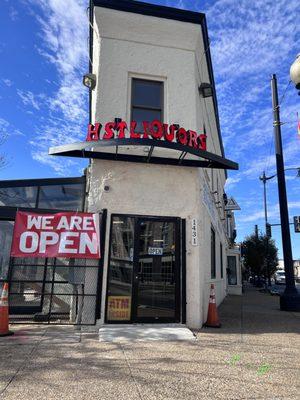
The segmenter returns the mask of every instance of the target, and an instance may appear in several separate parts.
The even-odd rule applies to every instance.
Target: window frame
[[[130,121],[134,120],[133,119],[133,110],[135,109],[151,111],[158,111],[162,114],[160,119],[163,124],[164,118],[164,111],[165,107],[164,100],[165,96],[164,94],[165,86],[165,82],[162,80],[139,77],[132,76],[131,79],[131,84],[130,105]],[[134,105],[133,98],[134,86],[134,82],[137,81],[158,84],[160,85],[160,102],[161,106],[159,107],[155,107],[139,105]]]

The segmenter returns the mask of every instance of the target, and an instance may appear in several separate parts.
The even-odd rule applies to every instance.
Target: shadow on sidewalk
[[[249,286],[247,286],[242,296],[227,296],[221,305],[218,310],[222,326],[220,329],[204,328],[199,332],[212,332],[217,335],[232,333],[250,334],[254,335],[270,333],[270,334],[283,333],[293,333],[300,334],[300,313],[296,313],[281,311],[279,307],[279,296],[273,296],[268,293],[259,292],[259,289]]]

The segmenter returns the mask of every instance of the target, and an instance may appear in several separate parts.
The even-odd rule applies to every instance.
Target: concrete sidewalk
[[[130,399],[156,400],[221,399],[300,399],[300,314],[279,312],[279,298],[261,293],[249,287],[243,297],[229,296],[220,308],[222,329],[203,329],[197,332],[197,341],[175,342],[99,343],[97,335],[76,333],[72,327],[12,326],[16,333],[13,337],[0,338],[0,400],[79,399],[123,400]]]

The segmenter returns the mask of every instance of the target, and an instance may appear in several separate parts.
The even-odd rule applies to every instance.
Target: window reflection
[[[38,205],[39,208],[50,209],[78,210],[82,210],[83,188],[83,184],[73,184],[71,185],[57,185],[41,186],[40,189]]]
[[[175,224],[172,222],[145,221],[140,223],[139,248],[139,264],[138,277],[139,279],[137,305],[137,317],[141,319],[157,319],[164,318],[175,319]]]
[[[229,256],[227,257],[228,263],[228,267],[227,271],[228,279],[228,284],[231,285],[237,285],[237,272],[236,257],[234,256]]]
[[[143,126],[142,122],[146,121],[150,122],[154,120],[158,120],[162,122],[163,118],[163,82],[138,79],[133,78],[132,81],[132,99],[131,120],[137,122],[136,131],[143,131]]]
[[[82,207],[84,195],[84,183],[73,183],[71,184],[50,185],[38,186],[26,186],[8,187],[0,188],[0,207],[6,207],[4,206],[14,207],[33,208],[65,210],[82,210]]]
[[[107,319],[110,321],[129,321],[131,318],[131,307],[132,285],[133,263],[134,219],[129,217],[113,217],[112,221],[111,236],[111,253],[109,267],[108,298],[107,311]]]
[[[20,187],[0,188],[0,206],[21,207],[27,207],[31,208],[36,206],[37,191],[37,187],[32,187]]]

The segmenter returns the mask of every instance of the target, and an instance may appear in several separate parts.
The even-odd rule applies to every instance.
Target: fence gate
[[[102,268],[99,268],[99,260],[83,259],[49,258],[11,258],[10,261],[8,277],[9,287],[9,293],[10,321],[14,323],[31,323],[91,325],[95,324],[100,301],[98,292],[99,282],[102,278]]]

